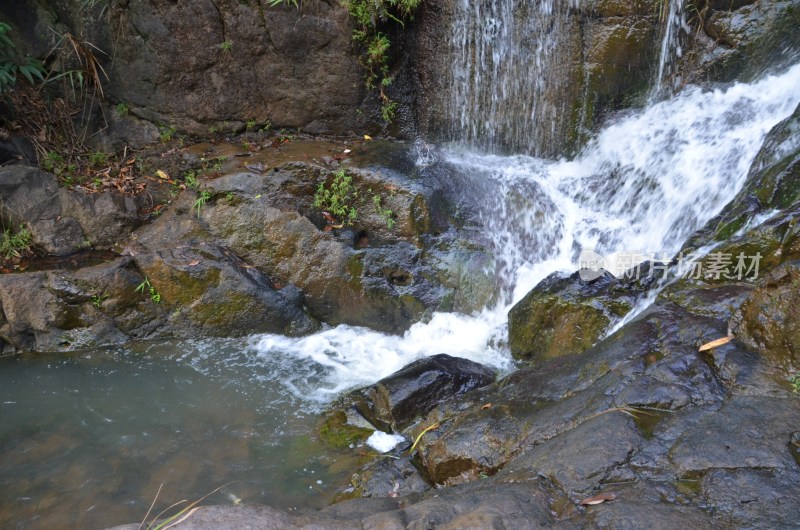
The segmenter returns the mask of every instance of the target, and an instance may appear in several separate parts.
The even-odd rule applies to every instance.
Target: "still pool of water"
[[[337,455],[323,448],[311,433],[318,416],[312,406],[289,393],[281,382],[302,371],[310,382],[315,375],[291,359],[260,357],[248,339],[146,343],[71,354],[14,356],[0,359],[0,528],[98,528],[142,520],[162,483],[155,514],[178,500],[198,498],[225,484],[207,503],[265,503],[286,509],[326,506],[335,487],[346,482],[359,450]]]

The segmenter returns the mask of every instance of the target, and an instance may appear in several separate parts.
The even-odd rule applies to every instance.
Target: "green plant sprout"
[[[31,233],[25,228],[21,227],[16,233],[12,233],[11,228],[5,228],[0,236],[0,253],[5,259],[18,258],[22,256],[22,252],[29,250],[31,245],[32,237]]]
[[[161,301],[161,296],[153,286],[150,282],[148,277],[145,277],[143,282],[136,287],[135,292],[144,294],[146,290],[152,301],[158,305]]]
[[[383,208],[382,199],[379,195],[375,194],[372,198],[372,201],[378,214],[383,217],[386,222],[388,229],[392,230],[396,223],[393,217],[393,211],[387,208]]]
[[[192,210],[197,209],[197,217],[200,218],[201,212],[202,207],[205,206],[208,201],[212,196],[211,192],[207,191],[208,190],[204,190],[200,192],[198,197],[192,206]]]

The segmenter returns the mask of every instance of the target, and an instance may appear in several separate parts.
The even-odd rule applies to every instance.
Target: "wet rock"
[[[445,399],[453,399],[473,390],[488,385],[494,381],[495,373],[492,369],[466,359],[458,358],[443,354],[439,354],[416,361],[369,387],[355,392],[353,396],[356,408],[369,421],[381,429],[399,432],[418,418],[423,416]]]
[[[418,469],[413,464],[408,456],[404,456],[398,459],[390,458],[383,458],[376,461],[353,477],[354,492],[362,497],[404,497],[414,493],[420,493],[430,490],[430,486],[421,475]]]
[[[736,528],[753,527],[776,528],[791,528],[797,524],[797,507],[800,500],[800,475],[797,470],[769,469],[714,469],[702,477],[701,490],[703,501],[714,507],[720,519]]]
[[[767,358],[776,366],[783,369],[800,366],[800,261],[790,261],[771,271],[743,302],[731,320],[731,330],[738,339]]]
[[[601,416],[608,422],[619,421],[607,418],[608,414],[626,416],[621,407],[675,411],[694,406],[716,406],[724,392],[713,371],[697,351],[697,346],[707,341],[705,337],[718,337],[726,323],[715,319],[688,314],[671,303],[657,305],[620,331],[596,345],[587,352],[548,359],[518,371],[494,385],[470,394],[458,403],[446,402],[432,411],[420,426],[441,422],[439,428],[424,435],[418,445],[420,461],[433,481],[454,483],[515,466],[530,450],[550,440],[562,440],[580,424]],[[619,427],[603,441],[605,447],[629,447],[637,447],[636,436],[630,437],[627,430]],[[599,450],[597,461],[586,461],[610,470],[620,465],[619,453]],[[658,416],[639,415],[636,426],[644,437],[653,436]],[[659,452],[663,457],[669,447],[662,447]],[[558,442],[553,441],[550,447],[560,447]]]
[[[573,5],[559,4],[542,16],[542,11],[523,6],[516,10],[505,33],[518,36],[513,45],[518,52],[517,68],[525,68],[527,57],[536,57],[543,39],[547,39],[548,75],[541,77],[537,99],[547,104],[535,107],[536,121],[529,118],[534,112],[526,98],[509,98],[498,105],[495,84],[489,82],[484,90],[474,89],[467,94],[475,106],[496,111],[489,119],[504,116],[496,130],[488,129],[479,121],[472,125],[478,133],[467,139],[478,145],[490,145],[493,149],[549,157],[577,151],[594,127],[615,111],[641,102],[647,90],[653,67],[657,63],[658,43],[661,27],[658,18],[658,3],[650,0],[631,2],[600,0]],[[452,116],[461,116],[459,108],[453,109],[453,87],[464,87],[470,80],[456,79],[452,64],[463,59],[461,53],[477,53],[454,48],[451,36],[454,27],[462,27],[467,34],[490,31],[475,21],[458,20],[459,4],[450,0],[424,3],[415,19],[415,37],[411,45],[416,59],[412,73],[418,92],[427,96],[418,103],[419,128],[426,138],[463,139],[464,127]],[[492,80],[497,82],[503,75],[494,72]],[[492,36],[496,43],[504,37]],[[545,122],[549,127],[536,127]],[[543,31],[540,39],[536,31]]]
[[[58,271],[0,275],[0,302],[3,316],[0,331],[4,351],[64,351],[124,342],[131,339],[156,336],[166,321],[161,308],[134,291],[144,279],[131,258],[125,257],[103,264],[72,271]]]
[[[619,472],[618,468],[626,464],[631,456],[640,448],[642,436],[632,418],[620,413],[608,413],[583,422],[574,429],[534,447],[502,470],[498,478],[521,476],[538,474],[549,478],[560,490],[565,492],[574,502],[578,502],[583,498],[590,495],[614,474]]]
[[[534,361],[581,352],[591,347],[611,325],[622,318],[633,306],[641,290],[631,282],[621,282],[608,273],[592,281],[583,281],[577,272],[569,276],[554,273],[539,284],[509,311],[509,347],[514,358]]]
[[[206,207],[203,217],[211,233],[222,240],[227,247],[277,281],[297,286],[304,292],[304,302],[314,317],[331,324],[351,324],[394,333],[401,332],[434,310],[475,311],[494,297],[494,277],[486,271],[492,259],[487,252],[453,229],[437,234],[431,233],[438,225],[439,209],[434,190],[398,176],[385,177],[369,171],[350,170],[364,200],[357,205],[359,214],[352,227],[332,229],[312,205],[315,189],[330,177],[331,171],[315,165],[287,164],[264,175],[239,173],[216,180],[213,185],[219,199]],[[390,229],[385,218],[375,211],[372,196],[381,197],[385,208],[392,209],[395,225]]]
[[[25,225],[31,233],[33,244],[49,254],[63,255],[88,247],[108,247],[145,221],[139,214],[139,199],[112,193],[85,194],[59,187],[55,176],[31,167],[13,165],[0,168],[0,199],[3,203],[3,213],[8,216],[15,225]]]
[[[670,457],[680,474],[717,468],[734,469],[740,468],[785,469],[797,470],[797,465],[789,451],[787,443],[800,416],[800,401],[791,396],[782,398],[747,396],[734,396],[716,413],[710,414],[696,425],[687,429],[670,452]]]
[[[154,290],[159,296],[158,302],[170,310],[170,327],[180,334],[181,329],[213,336],[238,335],[260,331],[299,335],[318,329],[318,323],[304,312],[302,292],[290,285],[278,287],[260,271],[217,243],[204,228],[196,212],[191,209],[191,196],[185,195],[172,210],[135,234],[134,259]]]
[[[689,21],[695,30],[689,36],[688,53],[684,53],[681,68],[684,79],[690,82],[715,81],[752,80],[768,72],[787,67],[795,61],[800,47],[800,38],[796,32],[800,19],[799,6],[797,0],[789,0],[770,2],[755,2],[748,0],[729,2],[709,0],[693,0],[690,4],[695,14],[689,16]]]

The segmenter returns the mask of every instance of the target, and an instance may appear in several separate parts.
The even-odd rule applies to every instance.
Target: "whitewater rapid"
[[[281,381],[296,396],[308,402],[327,402],[346,389],[374,382],[419,358],[440,353],[463,357],[509,372],[514,366],[506,346],[508,309],[544,278],[555,271],[574,272],[581,249],[594,249],[607,256],[621,251],[672,257],[688,237],[716,214],[740,191],[751,163],[771,128],[792,113],[800,100],[800,64],[781,74],[770,76],[751,84],[739,84],[709,92],[691,86],[672,98],[616,118],[595,137],[575,160],[546,160],[523,156],[500,156],[476,153],[458,149],[443,150],[438,156],[465,179],[488,179],[494,191],[481,212],[484,229],[490,233],[497,267],[505,288],[497,304],[474,314],[434,313],[429,321],[417,323],[400,337],[346,325],[330,328],[302,339],[273,335],[257,335],[250,340],[255,357],[266,360],[284,359],[299,370],[286,370]]]

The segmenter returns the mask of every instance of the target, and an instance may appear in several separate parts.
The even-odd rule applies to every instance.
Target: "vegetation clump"
[[[24,254],[30,252],[32,237],[31,233],[25,227],[20,227],[19,231],[13,232],[11,228],[5,228],[0,236],[0,255],[7,260],[20,257]]]
[[[347,173],[343,168],[333,173],[333,178],[330,184],[320,183],[314,195],[313,207],[328,210],[334,217],[340,220],[345,224],[351,224],[356,220],[357,216],[356,202],[359,196],[358,191],[353,183],[353,176]]]

